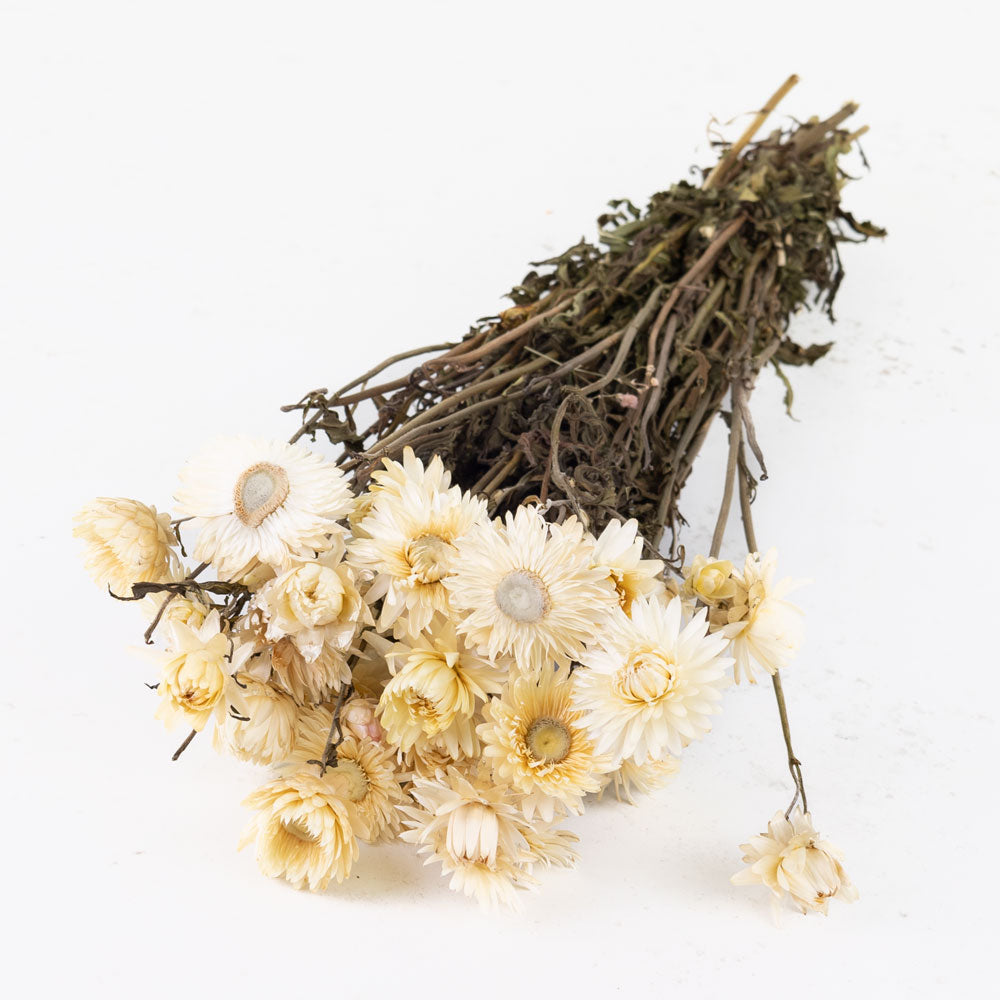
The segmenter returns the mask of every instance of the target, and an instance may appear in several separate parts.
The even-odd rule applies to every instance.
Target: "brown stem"
[[[738,377],[732,382],[729,445],[729,449],[723,495],[710,549],[710,556],[717,559],[720,553],[725,529],[729,516],[736,478],[739,455],[742,439],[742,383]]]
[[[192,729],[191,731],[171,757],[172,762],[176,762],[184,752],[193,740],[197,734],[197,730]]]

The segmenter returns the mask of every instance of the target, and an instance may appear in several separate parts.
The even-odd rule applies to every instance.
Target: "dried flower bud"
[[[685,596],[695,598],[706,604],[713,606],[730,599],[735,595],[737,587],[732,577],[734,564],[727,560],[710,560],[698,554],[689,567],[684,568],[685,577],[683,591]]]
[[[370,699],[356,697],[348,701],[343,707],[340,718],[344,727],[359,740],[367,740],[375,742],[380,742],[382,738],[382,728],[375,715],[376,702]]]

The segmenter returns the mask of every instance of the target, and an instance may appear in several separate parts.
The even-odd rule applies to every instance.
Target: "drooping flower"
[[[375,578],[365,596],[370,603],[382,598],[378,629],[383,632],[392,627],[398,637],[427,630],[436,612],[447,615],[450,611],[449,596],[445,584],[454,567],[457,542],[485,518],[485,501],[473,497],[458,487],[444,488],[448,476],[420,475],[413,472],[400,481],[388,479],[393,488],[385,487],[375,494],[370,513],[361,523],[362,534],[351,545],[351,561],[360,570],[369,572]]]
[[[357,840],[351,826],[347,805],[342,801],[340,788],[316,775],[315,769],[302,767],[270,782],[247,797],[243,805],[258,811],[241,838],[239,848],[255,842],[258,865],[266,876],[284,878],[297,889],[324,890],[333,878],[340,883],[347,877],[359,852]]]
[[[168,513],[157,513],[156,508],[128,498],[97,498],[87,505],[75,516],[73,534],[85,542],[84,560],[86,568],[98,585],[110,589],[119,597],[132,597],[132,584],[142,582],[171,582],[181,579],[181,566],[175,550],[177,539]]]
[[[637,598],[633,604],[631,619],[618,614],[603,631],[598,642],[584,653],[576,679],[577,705],[587,711],[587,723],[597,742],[598,753],[611,753],[618,759],[633,757],[638,762],[663,757],[666,752],[678,755],[686,744],[711,729],[709,719],[721,697],[724,671],[733,661],[721,655],[727,642],[720,634],[708,634],[704,610],[684,627],[681,600],[675,599],[665,606],[655,599]]]
[[[544,820],[551,822],[557,810],[582,811],[582,796],[601,789],[601,775],[613,766],[610,758],[597,755],[592,737],[584,725],[582,712],[573,705],[573,677],[567,669],[547,669],[513,676],[499,698],[490,700],[485,709],[485,722],[477,728],[483,746],[483,756],[492,766],[498,783],[509,784],[524,795],[522,808],[528,821],[538,812]]]
[[[350,565],[342,560],[343,546],[339,546],[318,558],[297,564],[264,585],[256,595],[254,603],[264,617],[264,636],[271,643],[289,636],[305,659],[310,662],[321,656],[324,646],[342,652],[348,649],[361,627],[371,623],[370,613],[356,586],[354,572]]]
[[[644,540],[637,535],[639,522],[634,518],[624,522],[612,518],[596,541],[593,556],[594,565],[605,570],[614,586],[622,610],[628,615],[635,597],[647,597],[663,593],[665,589],[663,578],[664,563],[658,559],[642,559]]]
[[[381,695],[378,708],[379,719],[389,741],[406,753],[423,737],[445,748],[453,758],[474,755],[477,751],[474,717],[478,704],[500,691],[505,677],[504,667],[484,659],[468,647],[451,622],[444,622],[431,633],[395,645],[387,654],[393,674]]]
[[[157,688],[161,700],[155,714],[170,728],[180,721],[200,732],[213,715],[220,723],[231,709],[240,715],[246,715],[241,689],[232,676],[243,667],[252,652],[252,645],[235,640],[231,635],[222,631],[219,611],[212,611],[200,627],[194,628],[180,620],[170,622],[168,628],[170,652],[157,654],[162,664],[160,681]]]
[[[516,807],[516,798],[509,788],[464,775],[453,765],[437,778],[416,778],[411,789],[415,804],[403,806],[406,828],[400,838],[417,845],[419,853],[429,855],[426,862],[439,861],[445,876],[451,875],[450,888],[476,898],[485,907],[516,906],[515,890],[518,886],[536,884],[526,866],[539,859],[525,838],[530,825]]]
[[[295,741],[297,705],[290,696],[269,684],[258,681],[245,673],[236,677],[237,684],[241,685],[244,716],[239,718],[228,712],[212,736],[216,746],[227,750],[239,759],[260,765],[271,766],[279,764],[290,757]]]
[[[739,885],[763,884],[772,891],[777,906],[787,895],[802,912],[827,912],[829,900],[835,897],[851,903],[859,896],[843,869],[841,852],[830,843],[821,839],[814,827],[810,815],[797,808],[787,818],[779,811],[769,823],[767,830],[740,847],[744,852],[743,861],[749,866],[732,877],[732,883]]]
[[[778,554],[772,548],[762,560],[756,553],[748,554],[742,574],[733,574],[737,585],[736,595],[731,600],[728,615],[729,624],[722,628],[722,634],[732,640],[732,650],[735,658],[734,675],[738,684],[744,675],[751,684],[756,682],[754,663],[771,675],[788,665],[801,645],[803,634],[803,611],[783,598],[800,584],[789,578],[774,582]]]
[[[291,638],[285,637],[272,644],[266,644],[259,650],[262,654],[252,671],[255,676],[267,679],[289,693],[299,704],[306,705],[320,704],[334,696],[351,681],[351,671],[346,653],[324,644],[314,659],[308,661]]]
[[[248,569],[255,559],[281,569],[291,557],[306,559],[334,544],[330,536],[341,531],[336,523],[348,513],[352,499],[345,477],[336,466],[300,445],[241,437],[214,439],[184,467],[176,497],[178,511],[194,519],[193,526],[199,530],[193,553],[197,559],[214,564],[220,575],[233,577]]]
[[[614,587],[606,571],[593,565],[593,542],[585,539],[582,526],[574,519],[559,527],[549,525],[536,508],[520,507],[504,521],[480,525],[459,542],[455,574],[444,581],[460,614],[457,627],[492,659],[510,655],[519,669],[527,671],[578,659],[586,642],[599,632],[618,604]]]

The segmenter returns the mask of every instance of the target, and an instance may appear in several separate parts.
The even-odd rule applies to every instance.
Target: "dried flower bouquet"
[[[787,598],[793,584],[777,578],[774,552],[759,554],[750,512],[758,480],[767,476],[747,404],[759,371],[816,362],[831,345],[802,348],[787,337],[790,316],[811,298],[829,313],[842,276],[837,244],[883,233],[840,207],[841,157],[859,138],[840,127],[856,107],[752,139],[796,78],[789,78],[698,186],[683,182],[653,197],[644,212],[622,200],[600,219],[602,249],[583,242],[533,269],[511,292],[512,309],[476,324],[461,341],[393,356],[333,394],[317,389],[286,409],[302,416],[289,444],[238,437],[208,441],[182,471],[172,517],[131,499],[96,499],[76,520],[93,576],[119,599],[137,602],[150,620],[145,641],[159,644],[158,718],[190,730],[174,759],[207,727],[217,748],[275,772],[246,802],[255,815],[243,837],[265,873],[316,891],[347,876],[362,843],[406,840],[450,877],[450,886],[489,905],[516,905],[518,889],[535,885],[538,868],[575,864],[577,838],[562,823],[606,791],[630,802],[671,778],[687,745],[707,733],[728,686],[770,677],[778,705],[795,797],[744,850],[747,867],[733,881],[762,884],[806,913],[856,895],[835,850],[812,827],[800,763],[794,754],[780,676],[801,644],[802,615]],[[723,497],[709,554],[685,558],[677,499],[713,420],[721,414],[730,428]],[[739,564],[720,558],[723,532],[737,496],[749,553]],[[342,448],[332,462],[300,443],[320,433]],[[182,535],[191,539],[194,568],[184,565]],[[392,373],[421,353],[433,355],[409,371]]]

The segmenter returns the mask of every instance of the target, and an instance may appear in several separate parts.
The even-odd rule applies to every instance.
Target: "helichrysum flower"
[[[583,723],[583,713],[573,705],[573,675],[565,668],[557,670],[550,667],[541,671],[514,675],[499,698],[490,699],[485,709],[485,722],[478,727],[485,761],[489,762],[499,783],[508,784],[523,794],[522,807],[527,819],[531,820],[536,810],[545,821],[553,821],[556,811],[582,812],[582,800],[585,794],[599,791],[602,784],[600,776],[612,767],[611,759],[596,754],[593,738]]]
[[[829,900],[835,897],[851,903],[859,896],[842,867],[840,851],[827,841],[821,840],[813,826],[811,816],[797,808],[787,818],[779,811],[769,823],[767,830],[741,846],[747,867],[732,877],[732,883],[739,885],[763,884],[772,891],[776,906],[787,896],[803,912],[827,912]]]
[[[357,841],[340,788],[318,776],[314,767],[304,767],[290,772],[258,789],[245,799],[244,805],[258,811],[241,838],[239,848],[255,842],[258,865],[266,876],[283,878],[298,889],[324,890],[332,879],[341,882],[347,877],[359,852]]]
[[[228,712],[214,732],[213,739],[217,747],[226,749],[239,759],[260,765],[272,766],[288,759],[294,747],[298,706],[290,696],[269,684],[258,681],[243,673],[236,678],[241,688],[244,715],[239,718]]]
[[[195,519],[192,526],[199,530],[193,556],[214,565],[221,576],[235,576],[258,560],[274,567],[283,567],[291,557],[305,559],[332,546],[331,535],[340,532],[337,522],[348,514],[352,499],[345,477],[336,466],[300,445],[241,437],[217,439],[207,444],[182,470],[176,498],[178,512]]]
[[[257,649],[262,655],[255,661],[251,672],[262,679],[267,679],[289,693],[301,705],[320,704],[335,695],[351,681],[351,672],[346,652],[324,644],[315,658],[308,661],[291,637],[285,637],[272,644],[266,644]]]
[[[452,889],[477,898],[483,906],[516,906],[515,890],[519,886],[536,884],[529,871],[530,864],[541,859],[528,842],[526,834],[530,826],[518,809],[510,789],[483,779],[463,775],[456,767],[449,767],[439,777],[428,779],[416,778],[411,789],[415,804],[403,807],[407,828],[400,837],[417,845],[419,853],[429,855],[426,862],[439,861]]]
[[[737,590],[737,583],[733,576],[733,563],[727,560],[716,560],[697,555],[690,566],[684,567],[684,581],[682,593],[685,598],[697,600],[711,606],[733,598]]]
[[[132,597],[132,584],[143,582],[168,582],[181,579],[180,562],[174,550],[178,540],[171,526],[169,514],[157,512],[155,508],[129,498],[97,498],[76,514],[73,534],[86,543],[84,558],[87,570],[101,587],[109,587],[118,597]]]
[[[227,633],[222,631],[219,611],[212,611],[200,627],[194,628],[181,621],[169,622],[168,629],[170,652],[158,654],[162,664],[160,681],[157,688],[161,700],[155,714],[169,727],[181,722],[200,732],[213,716],[220,722],[232,708],[239,715],[246,715],[241,689],[232,675],[241,669],[252,652],[252,645],[236,641]]]
[[[445,622],[430,633],[394,646],[387,655],[393,675],[381,695],[378,708],[379,718],[388,740],[405,753],[422,738],[447,748],[453,758],[473,755],[477,750],[474,717],[478,704],[500,691],[505,677],[503,668],[485,659],[469,648],[450,622]]]
[[[342,652],[348,649],[360,628],[372,622],[369,611],[357,588],[353,569],[341,558],[343,550],[342,546],[315,559],[296,564],[264,585],[256,595],[254,604],[263,614],[265,638],[272,643],[289,636],[305,659],[310,662],[319,657],[325,646]]]
[[[639,598],[633,603],[631,618],[616,616],[582,657],[583,668],[576,672],[577,705],[588,713],[587,723],[596,740],[599,753],[611,753],[618,759],[633,757],[638,761],[680,753],[685,745],[710,730],[710,716],[718,709],[724,672],[732,660],[721,656],[727,641],[720,635],[708,634],[704,610],[685,626],[682,622],[682,601],[675,599],[665,606],[658,601]]]
[[[411,474],[398,481],[394,479],[374,494],[370,512],[361,523],[360,536],[351,545],[351,562],[360,570],[371,574],[374,579],[366,595],[368,601],[383,600],[377,628],[381,631],[393,628],[399,638],[405,633],[416,634],[427,629],[436,613],[450,613],[449,595],[444,583],[454,568],[457,542],[485,517],[485,501],[473,497],[458,487],[445,488],[447,476],[419,475],[411,468]]]
[[[398,808],[408,799],[401,787],[402,775],[396,767],[396,748],[353,736],[345,727],[343,738],[336,747],[336,762],[324,770],[323,779],[339,792],[341,801],[345,804],[352,827],[359,839],[369,843],[387,842],[396,838],[403,817]],[[296,746],[292,759],[303,762],[321,760],[333,721],[333,711],[325,706],[304,711],[299,718]]]
[[[446,579],[460,630],[492,659],[509,655],[517,668],[526,671],[578,660],[586,641],[591,640],[618,606],[615,588],[605,569],[593,566],[593,540],[584,537],[583,527],[574,519],[561,527],[550,526],[536,508],[520,507],[502,522],[480,525],[461,540],[454,574]]]
[[[638,534],[638,522],[635,518],[624,522],[612,518],[597,539],[592,558],[594,565],[605,570],[614,586],[621,608],[628,615],[635,597],[663,594],[665,587],[662,577],[665,564],[659,559],[642,559],[644,541]]]
[[[776,550],[771,549],[762,561],[756,553],[748,554],[742,574],[733,574],[737,585],[736,594],[729,603],[728,623],[721,632],[732,641],[732,652],[735,658],[734,673],[737,684],[744,675],[752,684],[756,681],[754,665],[758,665],[771,675],[788,665],[801,645],[803,634],[803,612],[783,598],[799,584],[790,578],[774,581],[777,558]]]

